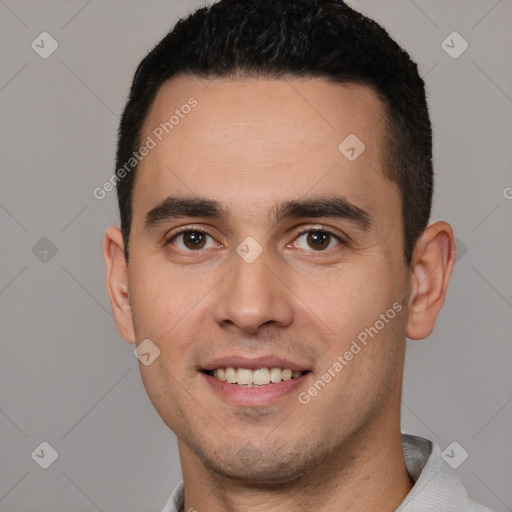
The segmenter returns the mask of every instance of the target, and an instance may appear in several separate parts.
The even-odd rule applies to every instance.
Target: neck
[[[212,473],[203,466],[198,458],[179,440],[179,444],[185,491],[185,511],[192,510],[214,512],[246,512],[269,511],[277,512],[301,509],[322,512],[346,511],[357,512],[376,510],[383,512],[394,512],[412,488],[412,484],[406,469],[402,447],[399,420],[389,421],[399,416],[390,408],[387,413],[388,418],[383,418],[381,414],[376,415],[369,423],[346,439],[330,456],[308,474],[293,481],[275,486],[247,484],[247,482],[237,481]]]

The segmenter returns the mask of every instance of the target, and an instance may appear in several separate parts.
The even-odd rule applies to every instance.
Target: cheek
[[[345,341],[376,321],[380,315],[390,308],[399,295],[396,291],[398,287],[393,282],[390,270],[371,262],[367,265],[347,265],[321,277],[303,279],[296,283],[298,287],[298,295],[306,306],[320,319],[331,332],[338,336],[341,342]]]
[[[370,404],[383,398],[385,391],[391,387],[394,373],[400,360],[404,344],[406,317],[401,295],[398,274],[392,275],[390,269],[382,268],[357,272],[352,269],[344,275],[330,281],[323,294],[316,294],[310,299],[316,316],[315,324],[325,332],[324,347],[320,366],[321,373],[328,372],[336,375],[327,386],[329,390],[325,393],[325,401],[318,400],[318,405],[334,403],[352,403],[363,414]],[[311,319],[311,314],[309,319],[305,319],[303,326],[307,330],[307,324]]]
[[[312,323],[323,332],[324,339],[321,360],[319,366],[322,372],[331,369],[337,376],[336,383],[331,388],[332,400],[339,400],[341,395],[347,399],[353,393],[358,394],[362,383],[368,394],[368,401],[380,388],[382,383],[375,375],[380,375],[384,381],[390,382],[392,372],[395,368],[401,345],[400,340],[405,337],[404,322],[405,312],[401,303],[401,295],[398,276],[392,274],[390,268],[381,268],[376,265],[369,268],[348,268],[325,282],[322,288],[316,288],[313,294],[307,299],[313,313],[301,315],[302,329],[306,332],[310,332]],[[338,361],[337,369],[332,367]]]
[[[168,268],[163,268],[157,264],[151,264],[137,265],[135,261],[133,266],[130,270],[128,282],[130,301],[137,328],[145,330],[139,334],[143,336],[159,339],[165,336],[171,328],[183,319],[197,301],[197,296],[200,292],[200,287],[195,286],[179,277],[175,272],[171,273]]]
[[[141,372],[146,372],[148,380],[159,379],[168,380],[167,369],[175,378],[182,379],[195,374],[191,360],[192,354],[191,347],[198,337],[204,339],[204,335],[200,335],[211,315],[212,303],[212,288],[218,279],[209,279],[207,275],[193,279],[186,275],[179,275],[157,265],[151,265],[150,270],[146,266],[140,270],[134,265],[129,283],[130,299],[137,341],[149,338],[160,350],[159,362],[165,367],[158,373],[154,373],[149,366],[141,368]],[[175,381],[171,378],[170,385],[174,385]]]

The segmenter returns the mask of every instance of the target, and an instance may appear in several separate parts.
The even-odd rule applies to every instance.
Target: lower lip
[[[291,393],[304,383],[311,372],[306,373],[297,378],[261,386],[248,387],[229,383],[218,379],[203,372],[201,372],[207,383],[219,395],[226,401],[237,406],[247,406],[258,407],[270,405],[279,399]]]

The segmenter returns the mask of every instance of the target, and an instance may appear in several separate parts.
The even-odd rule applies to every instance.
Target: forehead
[[[372,209],[376,200],[397,200],[396,190],[383,175],[384,108],[373,90],[365,86],[349,84],[341,85],[318,79],[269,80],[265,79],[217,79],[209,81],[192,77],[180,76],[165,83],[159,91],[144,123],[141,141],[153,140],[154,146],[138,167],[133,209],[148,209],[170,194],[199,195],[225,202],[246,202],[246,214],[253,211],[255,203],[260,204],[303,196],[309,193],[324,194],[335,191]]]

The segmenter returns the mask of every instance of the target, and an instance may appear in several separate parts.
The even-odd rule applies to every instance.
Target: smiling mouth
[[[244,368],[225,367],[227,368],[218,368],[214,370],[203,370],[204,373],[222,382],[226,382],[230,384],[247,387],[259,387],[291,380],[299,378],[310,371],[294,371],[284,368],[268,368],[264,367],[253,370]]]

